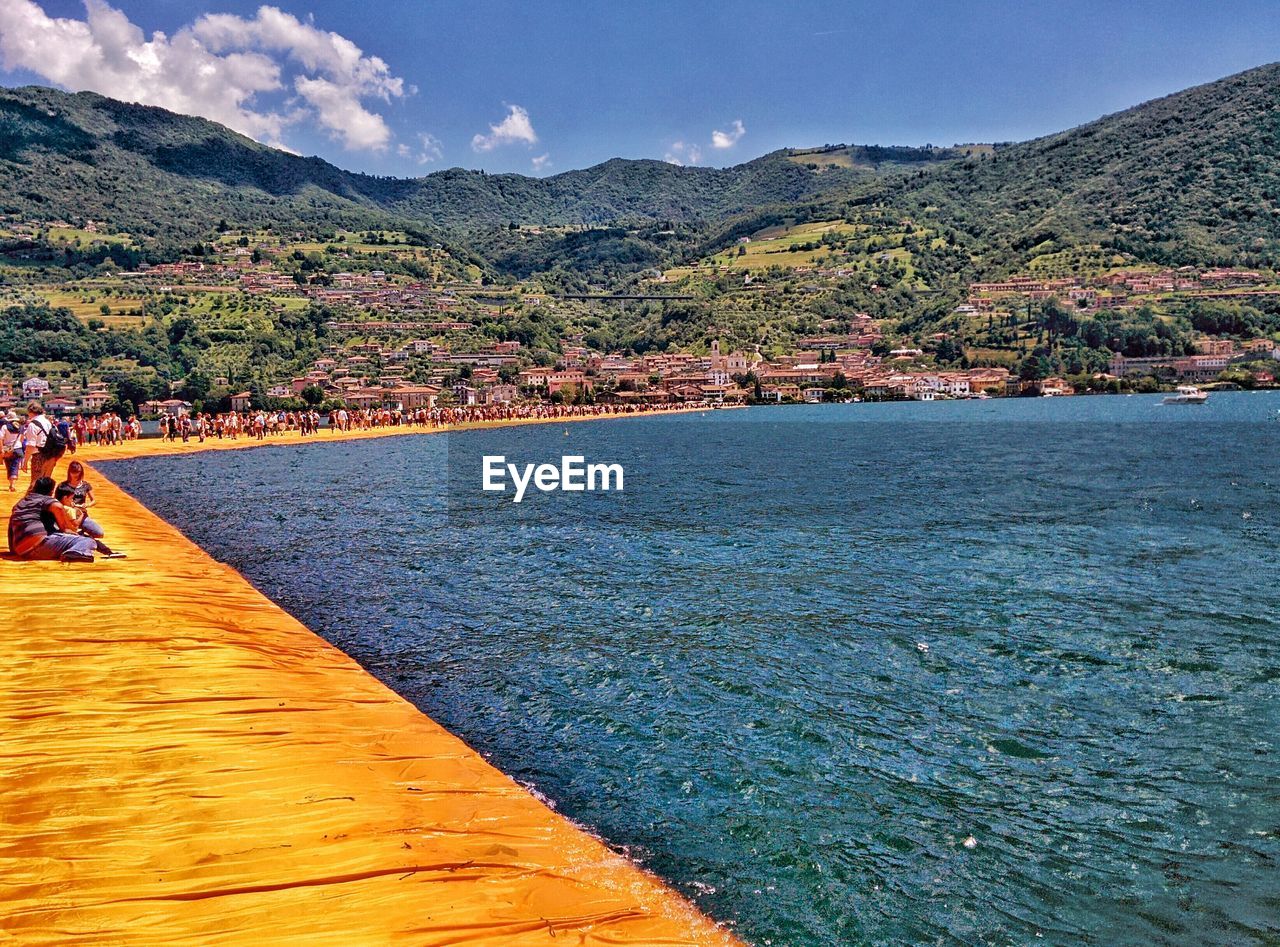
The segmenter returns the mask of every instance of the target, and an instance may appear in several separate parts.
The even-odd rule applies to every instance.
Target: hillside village
[[[0,380],[0,408],[38,397],[55,413],[92,413],[120,406],[150,416],[200,410],[319,405],[410,410],[441,405],[504,405],[523,402],[710,405],[868,400],[936,400],[1147,389],[1178,382],[1272,385],[1280,344],[1271,336],[1238,338],[1199,334],[1190,350],[1143,356],[1113,350],[1104,366],[1086,376],[1020,372],[1008,360],[984,359],[970,336],[1034,317],[1038,307],[1061,306],[1076,317],[1203,300],[1237,302],[1280,295],[1273,274],[1227,268],[1114,268],[1070,277],[1027,274],[971,283],[952,313],[956,331],[925,334],[904,332],[894,320],[854,311],[832,316],[830,302],[846,285],[866,278],[857,267],[824,265],[813,255],[735,277],[742,252],[682,270],[645,272],[628,287],[573,293],[550,292],[537,278],[495,285],[479,275],[446,273],[442,247],[409,244],[401,234],[336,233],[326,241],[226,228],[180,260],[117,269],[109,258],[81,279],[42,281],[16,266],[2,291],[10,303],[53,304],[70,300],[77,319],[93,332],[143,331],[149,324],[169,331],[184,317],[207,340],[187,378],[155,383],[148,397],[124,397],[118,378],[143,369],[137,360],[105,359],[97,367],[52,363]],[[593,346],[589,329],[603,307],[648,306],[664,316],[670,306],[698,304],[700,288],[714,278],[725,288],[705,308],[714,324],[717,306],[732,310],[749,293],[754,306],[799,291],[773,321],[782,322],[810,299],[828,299],[821,318],[794,317],[796,330],[784,345],[732,344],[711,328],[696,346],[639,352]],[[222,340],[230,347],[255,324],[302,312],[321,315],[311,357],[283,360],[275,373],[236,371],[204,356]],[[128,240],[98,221],[0,221],[6,235],[90,245]],[[572,330],[528,345],[509,326],[542,318]],[[206,376],[201,385],[188,384],[195,373]],[[829,239],[818,248],[831,255]]]
[[[1178,384],[1271,387],[1280,337],[1280,241],[1275,226],[1274,96],[1280,64],[1233,75],[1037,140],[947,148],[838,145],[777,151],[730,167],[683,168],[654,161],[620,159],[540,178],[447,169],[408,179],[376,178],[260,145],[213,122],[104,98],[32,86],[0,93],[0,117],[8,130],[0,166],[1,399],[42,391],[63,412],[225,410],[240,405],[573,402],[757,403],[1021,396],[1157,390]]]

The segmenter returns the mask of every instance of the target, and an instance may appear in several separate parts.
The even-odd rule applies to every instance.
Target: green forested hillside
[[[795,202],[840,190],[867,176],[865,171],[846,170],[819,176],[776,153],[730,169],[682,168],[658,161],[617,160],[543,179],[453,169],[414,179],[382,178],[343,171],[317,158],[304,158],[263,146],[214,123],[153,108],[114,101],[92,93],[68,94],[36,86],[0,92],[0,189],[4,212],[33,217],[104,219],[133,234],[183,244],[204,235],[221,219],[243,226],[351,227],[404,226],[462,232],[482,231],[514,222],[542,225],[596,225],[635,220],[687,221],[717,219],[769,204]]]
[[[415,306],[463,318],[459,347],[518,340],[539,364],[551,364],[565,338],[610,351],[704,350],[710,339],[775,358],[869,322],[876,330],[859,344],[882,356],[901,344],[937,365],[998,365],[1033,379],[1061,373],[1084,378],[1108,368],[1112,354],[1184,356],[1206,336],[1258,343],[1280,338],[1280,66],[1272,64],[1158,100],[1055,135],[1022,143],[916,148],[841,144],[779,151],[725,170],[620,159],[543,179],[453,169],[414,179],[378,178],[269,148],[211,122],[105,98],[32,87],[0,92],[0,309],[0,366],[11,372],[104,378],[125,401],[137,401],[180,388],[195,397],[217,377],[238,386],[287,378],[332,343],[325,325],[339,316],[369,321],[389,310],[376,294],[326,309],[324,287],[427,284]],[[1118,300],[1108,281],[1120,271],[1189,267],[1176,280],[1218,264],[1262,271],[1164,294],[1138,289]],[[1076,292],[1047,297],[970,301],[973,282],[1027,273]],[[138,278],[141,262],[215,262],[201,279],[173,286]],[[286,281],[278,293],[243,289],[241,263]]]
[[[165,253],[207,237],[219,220],[245,229],[269,226],[325,235],[342,228],[397,228],[444,242],[462,258],[515,277],[554,270],[564,279],[605,280],[701,256],[758,229],[787,222],[892,214],[942,236],[964,256],[964,277],[1010,273],[1047,254],[1088,246],[1159,264],[1276,265],[1280,253],[1280,65],[1269,65],[1129,109],[1059,134],[1018,144],[916,148],[839,145],[777,152],[728,169],[678,167],[658,161],[620,159],[543,179],[453,169],[414,179],[378,178],[265,147],[214,123],[86,93],[71,94],[35,87],[0,91],[0,211],[30,219],[102,220],[134,236],[142,252]],[[520,233],[513,224],[546,229]]]
[[[1177,265],[1218,263],[1273,266],[1280,260],[1280,64],[1272,64],[1156,100],[1056,135],[999,148],[990,153],[888,180],[869,199],[883,201],[924,222],[935,222],[967,234],[984,272],[1013,271],[1031,256],[1082,244],[1099,244],[1154,262]]]

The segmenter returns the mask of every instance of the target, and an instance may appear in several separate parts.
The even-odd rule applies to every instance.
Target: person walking
[[[0,447],[2,451],[10,492],[16,492],[20,468],[25,456],[22,440],[23,424],[18,414],[10,409],[0,423]]]
[[[57,463],[66,449],[66,439],[45,414],[40,402],[32,400],[27,407],[27,423],[22,431],[25,448],[21,469],[30,470],[32,487],[40,478],[47,477],[52,478]]]

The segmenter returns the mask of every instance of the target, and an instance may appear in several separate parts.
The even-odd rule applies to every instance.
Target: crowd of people
[[[16,492],[17,481],[22,472],[30,472],[29,489],[12,508],[8,528],[9,551],[15,558],[27,560],[57,560],[65,562],[93,562],[96,555],[112,558],[123,558],[124,554],[114,550],[104,542],[104,530],[88,514],[96,502],[92,486],[86,479],[83,464],[73,459],[68,465],[65,479],[59,484],[54,475],[59,461],[76,448],[79,423],[52,419],[46,416],[40,403],[33,401],[27,407],[25,424],[14,410],[7,413],[0,428],[6,469],[10,490]],[[92,426],[95,444],[105,430],[107,437],[113,436],[111,423],[101,426],[99,417]]]
[[[115,558],[124,556],[105,544],[103,529],[88,515],[95,502],[91,485],[84,478],[83,464],[74,460],[68,464],[66,478],[60,484],[54,475],[59,460],[86,445],[112,445],[141,437],[140,419],[107,412],[95,417],[78,416],[70,420],[48,418],[39,402],[28,403],[25,420],[12,409],[0,419],[0,440],[10,492],[17,492],[22,473],[30,473],[29,489],[13,508],[9,524],[9,550],[16,558],[90,562],[98,555]],[[435,430],[477,422],[562,419],[637,414],[665,410],[665,406],[634,404],[584,405],[530,404],[423,408],[408,410],[385,408],[337,408],[324,414],[316,410],[203,413],[161,419],[159,433],[165,440],[182,442],[247,438],[261,441],[270,436],[293,432],[306,436],[318,434],[324,424],[332,433],[395,427],[413,427]]]
[[[297,432],[303,436],[315,435],[326,427],[333,433],[392,427],[410,426],[434,429],[484,421],[493,421],[592,417],[650,412],[663,408],[646,405],[534,405],[465,406],[410,410],[387,408],[336,408],[323,413],[316,410],[255,410],[238,412],[200,413],[182,416],[166,416],[160,419],[159,435],[168,442],[185,442],[247,438],[260,441],[275,435]]]
[[[247,412],[202,413],[182,416],[165,416],[160,419],[159,434],[164,440],[189,442],[193,439],[200,443],[210,438],[235,440],[242,436],[263,441],[267,435],[296,430],[304,435],[314,434],[319,430],[323,415],[315,411],[252,411]]]
[[[141,436],[142,428],[140,419],[135,416],[124,418],[113,412],[106,412],[97,416],[76,416],[69,424],[74,444],[118,444],[124,441],[136,440]]]
[[[3,453],[10,492],[16,492],[20,471],[32,469],[32,482],[51,464],[52,449],[47,454],[36,448],[44,446],[49,431],[57,431],[56,438],[61,445],[58,457],[64,452],[75,453],[80,445],[109,445],[137,439],[141,434],[141,422],[135,417],[123,418],[112,411],[96,416],[79,416],[69,419],[49,419],[41,409],[36,416],[41,420],[32,421],[31,407],[40,408],[38,401],[28,406],[28,416],[25,421],[16,411],[10,410],[0,418],[0,449]]]
[[[328,426],[333,432],[397,426],[414,426],[436,429],[479,422],[597,417],[643,413],[669,409],[664,405],[631,404],[563,405],[535,403],[424,408],[408,411],[393,409],[336,409],[328,414]]]

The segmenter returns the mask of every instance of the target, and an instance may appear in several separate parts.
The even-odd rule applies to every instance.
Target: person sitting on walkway
[[[74,494],[74,501],[75,505],[87,511],[96,504],[96,500],[91,483],[84,478],[84,466],[79,460],[72,460],[68,466],[66,479],[58,487],[66,486],[71,488]]]
[[[44,476],[36,480],[31,489],[13,508],[9,519],[8,538],[10,551],[17,558],[27,560],[60,560],[66,562],[93,562],[96,540],[78,534],[78,525],[53,495],[55,485],[52,477]]]
[[[113,551],[103,540],[104,532],[101,526],[88,517],[86,510],[76,503],[76,491],[68,482],[56,488],[54,496],[76,527],[74,531],[95,541],[96,551],[107,558],[125,558],[125,554]]]

